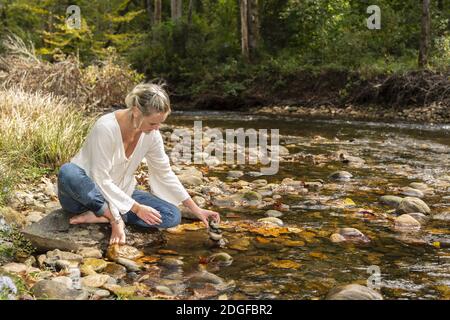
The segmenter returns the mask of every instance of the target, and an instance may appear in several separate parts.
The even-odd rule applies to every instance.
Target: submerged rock
[[[109,245],[110,227],[106,224],[94,224],[70,225],[69,220],[71,215],[61,209],[52,212],[38,222],[27,227],[22,231],[25,237],[39,250],[45,251],[49,250],[58,249],[66,251],[77,251],[86,247],[105,248]],[[151,246],[157,244],[161,244],[165,241],[162,233],[156,229],[147,229],[127,226],[128,232],[127,239],[127,243],[134,246]]]
[[[397,209],[403,199],[402,197],[394,196],[390,195],[381,196],[379,201],[383,204]]]
[[[330,236],[330,240],[335,243],[344,242],[365,243],[370,242],[370,239],[362,233],[362,232],[355,228],[340,228],[334,233]]]
[[[394,219],[394,228],[399,231],[416,231],[420,229],[421,228],[421,224],[409,214],[404,214]]]
[[[357,284],[350,284],[348,285],[340,286],[332,289],[326,297],[326,300],[384,300],[381,294],[365,286]]]
[[[283,213],[277,210],[270,210],[266,211],[265,215],[269,217],[272,217],[279,218],[284,215],[283,214]]]
[[[409,187],[405,187],[401,189],[401,194],[404,195],[412,197],[422,198],[424,197],[424,193],[420,190]]]
[[[352,174],[346,171],[338,171],[331,173],[329,177],[331,180],[340,181],[350,181],[353,176]]]
[[[431,211],[427,204],[422,200],[418,198],[412,197],[407,197],[402,200],[397,209],[398,213],[402,213],[406,214],[410,213],[419,212],[425,214],[430,214]]]

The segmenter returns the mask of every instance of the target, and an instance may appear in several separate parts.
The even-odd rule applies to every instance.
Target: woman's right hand
[[[162,222],[160,212],[155,209],[149,206],[139,204],[137,209],[136,211],[138,212],[135,212],[138,217],[145,222],[150,225],[158,225]]]

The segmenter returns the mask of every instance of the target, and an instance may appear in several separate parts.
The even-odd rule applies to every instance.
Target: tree
[[[241,34],[241,42],[242,54],[246,60],[251,61],[254,59],[258,45],[260,36],[259,31],[259,21],[258,0],[240,0]]]
[[[173,21],[176,21],[181,18],[182,14],[182,0],[171,0],[171,17]]]
[[[154,5],[155,6],[154,11],[154,23],[156,24],[160,24],[162,20],[161,15],[162,9],[162,5],[161,0],[155,0]]]
[[[422,0],[422,9],[421,30],[420,45],[419,52],[419,56],[418,63],[420,68],[425,68],[428,63],[428,55],[430,44],[430,27],[431,23],[430,18],[430,0]]]

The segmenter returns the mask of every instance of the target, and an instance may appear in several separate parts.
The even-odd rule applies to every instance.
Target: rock
[[[161,265],[167,267],[179,267],[183,265],[184,263],[180,259],[168,257],[166,257],[159,261],[160,266]]]
[[[230,178],[236,179],[241,177],[245,174],[241,171],[236,171],[232,170],[228,172],[227,177]]]
[[[318,191],[323,187],[323,183],[319,182],[304,182],[304,186],[309,190],[314,191]]]
[[[415,189],[425,192],[431,190],[429,186],[423,183],[415,182],[413,182],[408,185],[412,188]]]
[[[196,176],[186,175],[180,175],[178,177],[180,181],[183,185],[188,187],[191,186],[197,186],[202,184],[203,183],[202,178],[200,178]]]
[[[143,266],[132,260],[120,257],[116,259],[115,262],[123,266],[128,270],[132,272],[137,272],[141,270]]]
[[[114,263],[108,263],[108,264],[104,270],[103,271],[103,272],[108,274],[114,278],[116,279],[120,279],[126,276],[127,272],[127,270],[124,266]]]
[[[198,206],[202,208],[205,207],[206,203],[206,201],[203,197],[199,196],[196,196],[192,197],[192,199]]]
[[[258,219],[258,222],[260,222],[277,226],[281,226],[280,227],[284,225],[283,221],[281,219],[274,217],[266,217],[268,218],[264,218]]]
[[[418,221],[408,214],[404,214],[394,219],[394,228],[399,231],[416,231],[420,229],[421,227],[420,223]]]
[[[433,215],[433,219],[441,220],[446,221],[450,221],[450,211],[448,212],[442,212],[438,214]]]
[[[383,297],[377,292],[365,286],[357,284],[350,284],[348,285],[340,286],[332,289],[328,294],[326,298],[328,300],[383,300]]]
[[[404,195],[412,197],[422,198],[424,197],[424,193],[421,191],[420,190],[409,187],[405,187],[401,189],[401,194]]]
[[[349,181],[353,176],[352,174],[346,171],[335,171],[337,172],[333,172],[329,177],[331,180],[340,181]]]
[[[58,249],[66,251],[77,251],[84,247],[105,248],[109,245],[110,227],[105,224],[70,225],[69,220],[72,215],[69,214],[60,209],[50,213],[38,222],[26,227],[23,231],[24,236],[39,250],[45,251],[49,250]],[[127,237],[127,243],[133,246],[151,246],[164,243],[165,239],[161,231],[144,229],[132,226],[128,226],[129,233]]]
[[[278,218],[284,215],[283,214],[283,213],[279,211],[275,210],[269,210],[267,211],[266,211],[265,215],[269,217],[273,217]]]
[[[32,287],[31,291],[34,296],[39,299],[64,300],[84,300],[88,298],[88,294],[86,291],[82,290],[69,289],[65,284],[56,281],[48,280],[41,280]]]
[[[164,286],[159,285],[155,287],[156,290],[164,294],[169,296],[174,295],[174,294],[170,288],[165,286]]]
[[[62,251],[58,249],[56,249],[52,251],[48,251],[46,255],[47,259],[56,260],[64,260],[71,261],[80,262],[84,259],[83,258],[82,256],[71,252]]]
[[[419,222],[421,224],[425,223],[429,220],[429,216],[427,216],[421,213],[417,212],[415,213],[411,213],[407,214],[409,215]]]
[[[213,254],[208,258],[208,262],[211,262],[216,263],[221,266],[228,266],[232,264],[233,260],[233,259],[228,253],[224,252],[220,252],[218,253]]]
[[[431,210],[430,209],[426,203],[420,199],[412,197],[405,197],[401,202],[397,209],[398,214],[399,213],[406,213],[404,214],[418,212],[425,214],[430,214]]]
[[[246,191],[242,196],[245,200],[250,201],[256,200],[258,201],[262,201],[262,196],[258,192],[252,191]]]
[[[11,262],[11,263],[6,264],[1,267],[0,268],[4,271],[12,273],[26,273],[29,268],[26,264],[20,263]]]
[[[398,207],[403,199],[403,198],[397,196],[387,195],[386,196],[382,196],[379,201],[383,204],[394,208],[398,208]]]
[[[42,218],[42,214],[41,212],[33,211],[34,212],[30,212],[26,217],[26,220],[28,224],[34,223],[40,221]]]
[[[256,188],[260,188],[266,186],[268,184],[267,180],[263,179],[258,179],[251,182],[251,184]]]
[[[91,266],[85,265],[84,264],[80,266],[80,272],[82,276],[95,275],[96,273]]]
[[[140,250],[128,245],[119,245],[115,244],[108,247],[108,249],[106,253],[106,257],[111,260],[114,261],[119,257],[124,258],[131,260],[135,260],[139,258],[144,256],[144,253]]]
[[[205,270],[192,275],[189,279],[189,282],[194,285],[197,284],[210,283],[218,285],[224,284],[224,280],[220,277],[216,275]]]
[[[365,160],[359,157],[348,155],[347,152],[343,151],[338,151],[337,153],[336,151],[335,158],[336,160],[348,165],[352,167],[359,167],[365,164]]]
[[[117,296],[122,297],[129,297],[135,295],[137,288],[136,286],[125,286],[121,287],[120,285],[110,284],[105,284],[103,287],[108,290],[112,292]]]
[[[86,248],[82,248],[77,251],[77,254],[81,255],[84,258],[95,258],[99,259],[102,258],[102,251],[98,249],[94,248],[90,248],[88,247]]]
[[[91,275],[84,277],[81,278],[81,284],[86,287],[91,287],[96,288],[101,287],[110,280],[111,277],[109,275],[97,274],[93,274],[95,275]]]
[[[108,264],[107,262],[101,259],[93,258],[87,258],[83,261],[83,265],[88,266],[86,267],[90,268],[96,272],[100,272],[104,269],[105,269]]]
[[[51,281],[53,281],[61,283],[65,285],[68,289],[72,289],[72,279],[70,277],[64,276],[59,276],[51,279]]]
[[[24,262],[24,264],[25,264],[29,267],[36,266],[37,262],[36,258],[33,256],[31,256],[27,258]]]
[[[370,239],[363,234],[362,232],[357,229],[353,228],[341,228],[337,230],[337,232],[331,235],[330,240],[333,242],[346,242],[365,243],[370,242]]]
[[[103,289],[99,289],[94,292],[94,296],[97,296],[99,298],[106,298],[110,296],[110,292],[107,290]]]

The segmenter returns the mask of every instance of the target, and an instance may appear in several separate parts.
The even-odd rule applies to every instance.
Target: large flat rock
[[[70,225],[69,220],[73,215],[65,212],[61,208],[50,213],[38,222],[34,223],[22,230],[25,237],[40,251],[45,251],[57,249],[65,251],[76,251],[83,247],[94,247],[105,250],[108,246],[110,235],[110,228],[108,224],[92,224]],[[148,229],[131,226],[126,226],[127,244],[137,247],[141,247],[159,245],[166,242],[162,232],[157,229]]]

